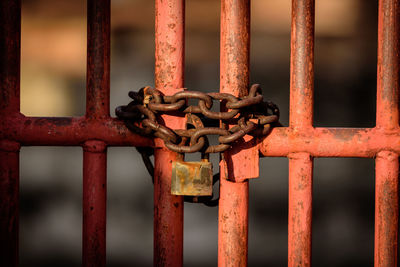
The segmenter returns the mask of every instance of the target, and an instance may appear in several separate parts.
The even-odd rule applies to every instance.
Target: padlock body
[[[209,161],[193,162],[176,161],[172,163],[172,170],[171,193],[174,195],[201,196],[211,196],[212,194],[213,173],[212,169],[212,165]]]

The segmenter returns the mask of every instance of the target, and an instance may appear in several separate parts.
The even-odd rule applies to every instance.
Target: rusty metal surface
[[[399,57],[400,50],[399,35],[400,27],[399,23],[400,19],[400,2],[396,0],[379,0],[378,29],[377,81],[377,101],[376,122],[376,126],[390,130],[398,128],[399,122],[399,110],[398,106],[399,100],[399,85],[400,55]]]
[[[234,182],[221,178],[220,183],[220,197],[219,204],[218,227],[218,266],[247,266],[248,252],[248,200],[249,194],[248,181],[240,182]]]
[[[101,140],[112,146],[154,146],[154,142],[152,139],[135,134],[128,130],[120,120],[115,118],[108,118],[92,120],[88,120],[84,117],[59,117],[55,118],[47,117],[26,117],[21,114],[4,117],[0,122],[0,139],[7,139],[21,142],[21,145],[45,145],[49,146],[53,145],[64,146],[80,146],[87,140]]]
[[[119,120],[108,117],[109,94],[108,89],[109,49],[104,41],[110,33],[106,26],[110,17],[100,16],[101,12],[108,11],[108,1],[90,1],[89,38],[87,113],[85,117],[73,118],[46,118],[26,117],[19,113],[20,25],[20,0],[5,0],[0,3],[1,36],[0,41],[0,116],[0,188],[1,192],[0,213],[0,261],[2,266],[16,266],[18,261],[18,180],[19,158],[18,153],[20,145],[45,145],[84,146],[84,239],[85,261],[100,267],[104,262],[105,240],[105,163],[106,157],[105,146],[147,146],[156,147],[155,177],[154,266],[182,266],[183,222],[183,198],[170,195],[171,162],[177,158],[177,154],[167,150],[159,139],[154,140],[131,133]],[[398,156],[400,152],[400,139],[398,101],[399,71],[399,0],[379,0],[379,10],[377,108],[377,127],[360,129],[344,128],[312,128],[313,82],[313,58],[314,0],[293,0],[290,127],[274,128],[268,137],[256,144],[263,156],[290,157],[289,244],[289,266],[309,266],[311,257],[312,157],[376,157],[375,266],[397,266],[398,215]],[[249,0],[236,1],[226,0],[222,2],[221,39],[221,91],[243,97],[247,92],[248,79],[249,19]],[[157,1],[156,2],[156,85],[166,95],[174,94],[183,87],[184,13],[184,3],[180,0]],[[234,182],[222,178],[219,217],[219,266],[243,266],[247,265],[248,182]],[[185,119],[163,115],[163,119],[168,127],[184,129]],[[188,107],[187,112],[201,112],[207,109],[207,101],[204,97],[202,107]],[[229,171],[236,169],[222,160],[222,167]],[[235,109],[240,108],[241,103],[231,103],[225,107]],[[250,167],[244,169],[244,176],[255,170]],[[251,155],[247,158],[253,160],[257,155],[241,153],[235,155]],[[176,108],[185,101],[179,100],[172,109]],[[240,166],[234,158],[232,166]],[[238,161],[246,162],[242,156]],[[222,177],[229,176],[223,172]]]
[[[171,193],[175,195],[196,196],[211,196],[212,194],[213,177],[212,168],[212,164],[207,161],[192,162],[176,161],[172,163],[172,174]]]
[[[183,197],[171,195],[171,187],[172,163],[178,155],[165,148],[161,139],[156,138],[155,143],[156,147],[154,157],[155,164],[154,177],[154,266],[173,266],[179,267],[183,265]],[[171,95],[176,93],[178,88],[182,88],[184,84],[184,25],[185,3],[183,0],[155,0],[155,87],[159,89],[164,95]],[[162,119],[165,123],[165,126],[176,129],[183,129],[186,123],[184,117],[178,117],[166,115],[161,115]]]
[[[0,265],[5,267],[18,266],[18,252],[19,220],[19,153],[20,145],[17,143],[12,141],[0,140]]]
[[[87,140],[83,145],[83,201],[82,266],[106,266],[106,213],[107,171],[106,173],[107,162],[106,149],[107,145],[104,141],[94,140]],[[109,118],[110,86],[110,9],[111,5],[110,0],[88,0],[87,5],[87,67],[86,90],[86,120],[105,118]]]
[[[288,231],[288,266],[311,266],[311,236],[312,214],[312,185],[313,161],[311,156],[307,153],[300,152],[298,153],[293,153],[288,156],[289,160],[289,186]]]
[[[289,127],[296,133],[300,135],[308,129],[312,128],[313,122],[314,76],[314,26],[315,0],[292,0],[291,48],[290,83],[290,114]],[[288,155],[289,161],[289,204],[288,227],[288,267],[311,266],[311,233],[312,211],[312,182],[313,160],[310,154],[304,152],[304,148],[302,148],[299,153],[291,153]]]
[[[314,44],[315,0],[292,0],[292,13],[291,36],[291,52],[290,75],[290,103],[289,126],[295,128],[299,128],[312,127],[313,121],[314,83]]]
[[[248,252],[248,197],[249,183],[247,179],[259,176],[258,148],[251,140],[252,138],[245,137],[242,143],[237,145],[232,149],[224,153],[220,163],[220,195],[218,219],[218,266],[247,266]],[[248,94],[249,78],[249,58],[250,36],[250,0],[222,0],[221,5],[220,80],[220,93],[231,93],[236,96],[244,96]],[[223,105],[221,111],[226,111]],[[247,143],[248,147],[243,145]]]
[[[300,133],[286,127],[275,127],[268,136],[258,145],[262,156],[285,157],[290,153],[303,151],[311,154],[315,157],[352,157],[373,158],[380,150],[390,150],[400,154],[400,133],[396,131],[386,132],[381,129],[371,128],[324,128],[320,127],[305,130]],[[110,146],[123,146],[154,147],[153,140],[133,133],[126,128],[123,122],[118,119],[112,118],[101,120],[86,121],[84,117],[78,118],[53,118],[25,117],[21,115],[17,117],[6,117],[0,123],[0,139],[7,139],[21,142],[21,145],[43,145],[78,146],[86,140],[102,140]]]
[[[398,258],[397,253],[398,240],[399,194],[399,159],[398,154],[388,151],[382,151],[377,154],[375,168],[376,168],[375,191],[375,243],[374,266],[382,267],[385,266],[396,267]]]
[[[178,154],[167,149],[155,149],[154,190],[154,266],[183,266],[183,197],[172,195],[171,192],[172,161],[176,160],[177,155]]]
[[[1,25],[0,30],[0,106],[0,112],[15,113],[19,112],[20,104],[20,61],[21,39],[21,0],[5,0],[0,2],[0,21]]]
[[[0,2],[0,108],[0,131],[7,129],[7,125],[3,123],[6,116],[19,112],[20,102],[20,68],[21,22],[21,4],[20,0],[6,0]],[[19,154],[20,144],[0,134],[0,266],[18,266],[18,258],[19,208]]]
[[[104,142],[95,140],[90,140],[85,142],[83,149],[84,150],[83,157],[83,216],[82,237],[83,241],[82,248],[82,266],[106,266],[106,200],[107,184],[106,173],[107,162],[106,145]]]
[[[110,93],[110,0],[88,0],[87,5],[87,60],[86,96],[86,116],[89,118],[100,118],[109,116],[110,104],[109,105]]]
[[[250,1],[245,1],[221,1],[220,64],[220,92],[233,94],[237,97],[242,97],[248,94],[254,96],[257,91],[253,87],[249,89],[249,73],[250,67],[249,63],[250,41]],[[226,178],[231,180],[240,182],[250,178],[259,178],[259,154],[256,147],[258,140],[250,136],[246,136],[228,152],[224,154],[223,164],[220,164],[221,174],[226,174]],[[270,129],[267,125],[265,130],[260,133],[268,133]],[[226,108],[228,108],[232,105],[227,103]],[[221,111],[225,111],[225,107],[222,107]],[[225,126],[231,128],[231,124]]]
[[[399,134],[399,83],[400,45],[399,41],[400,35],[400,2],[397,0],[379,0],[378,25],[377,96],[376,127],[387,135],[395,134]],[[398,256],[399,196],[399,151],[393,151],[392,147],[397,145],[398,141],[389,145],[387,149],[379,151],[376,155],[375,204],[375,226],[374,267],[392,266],[395,267],[398,263]],[[385,142],[384,138],[380,138],[376,141]]]
[[[308,153],[315,157],[349,157],[374,158],[379,151],[387,150],[400,153],[400,132],[392,132],[388,133],[381,129],[373,128],[311,128],[301,132],[285,127],[278,127],[273,129],[271,133],[259,146],[261,155],[272,157],[286,157],[289,153],[304,152]]]

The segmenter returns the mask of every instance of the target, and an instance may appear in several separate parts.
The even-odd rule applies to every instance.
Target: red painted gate
[[[221,180],[219,210],[218,266],[246,266],[248,241],[248,179],[258,172],[258,154],[270,157],[289,157],[288,266],[311,266],[312,187],[313,157],[353,157],[376,158],[375,221],[375,267],[397,266],[399,180],[398,182],[400,143],[399,114],[399,40],[400,2],[396,0],[379,0],[379,9],[376,128],[313,128],[314,46],[314,0],[292,0],[290,108],[290,126],[276,128],[259,145],[249,149],[236,148],[236,152],[225,152],[224,158],[231,163],[229,169],[224,161],[220,166],[227,169]],[[21,146],[81,146],[83,150],[83,266],[105,266],[106,244],[105,232],[106,218],[106,159],[108,146],[151,146],[155,148],[154,219],[154,265],[159,266],[183,266],[183,197],[170,195],[171,160],[176,159],[176,153],[170,151],[157,139],[153,140],[133,134],[126,129],[122,122],[109,116],[110,54],[110,0],[88,0],[87,91],[86,113],[84,117],[64,118],[49,118],[27,117],[19,112],[21,0],[3,0],[0,4],[1,37],[0,42],[0,108],[0,266],[18,266],[19,150]],[[247,94],[249,77],[250,0],[221,0],[221,52],[220,91],[242,96]],[[184,0],[156,0],[156,39],[155,86],[168,96],[183,87],[184,51]],[[164,115],[165,125],[174,128],[183,128],[185,119]],[[251,168],[242,168],[245,164]]]

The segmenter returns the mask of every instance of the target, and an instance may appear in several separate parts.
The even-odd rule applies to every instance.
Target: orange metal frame
[[[379,0],[377,109],[376,127],[367,129],[337,128],[313,128],[314,56],[314,20],[315,0],[292,0],[290,108],[290,126],[274,128],[271,134],[250,148],[236,147],[234,151],[224,153],[221,163],[222,175],[220,191],[219,213],[218,266],[247,266],[248,222],[248,179],[256,176],[258,169],[258,156],[289,157],[288,266],[311,266],[312,188],[313,157],[367,157],[376,159],[375,222],[375,267],[397,266],[399,180],[398,180],[400,144],[399,111],[399,37],[400,5],[399,0]],[[176,153],[168,151],[158,139],[152,140],[130,133],[118,120],[109,116],[110,0],[88,0],[87,106],[85,116],[76,118],[47,118],[27,117],[19,112],[20,46],[20,0],[3,0],[0,4],[1,37],[0,42],[0,116],[0,262],[2,266],[17,266],[18,260],[19,146],[43,145],[82,146],[84,151],[83,200],[83,266],[104,266],[106,245],[105,234],[106,216],[106,150],[108,146],[153,146],[155,150],[154,219],[154,266],[183,266],[183,197],[170,195],[171,161],[176,158]],[[220,91],[234,94],[238,96],[247,94],[249,79],[250,0],[221,0],[221,76]],[[155,86],[168,95],[183,87],[184,67],[184,0],[156,0],[155,38],[156,42]],[[185,123],[183,118],[164,116],[165,125],[174,128],[183,128]]]

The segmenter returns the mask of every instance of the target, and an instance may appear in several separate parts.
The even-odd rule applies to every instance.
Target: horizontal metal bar
[[[0,122],[0,140],[5,139],[18,142],[23,146],[79,146],[88,140],[99,140],[103,141],[109,146],[153,146],[153,140],[130,132],[121,120],[114,118],[105,118],[93,120],[89,120],[84,117],[26,117],[20,114],[18,116],[6,117]]]
[[[308,153],[314,157],[350,157],[373,158],[380,151],[386,150],[400,153],[400,131],[386,131],[376,128],[312,128],[299,132],[290,128],[280,127],[274,129],[269,136],[265,137],[264,140],[260,140],[259,146],[260,152],[262,156],[285,157],[291,153],[302,152]]]
[[[262,156],[285,157],[291,153],[302,152],[310,153],[314,157],[355,157],[372,158],[380,151],[386,150],[400,153],[400,131],[386,131],[376,128],[311,128],[300,132],[287,127],[277,127],[266,137],[262,140],[258,140],[259,148]],[[154,140],[132,133],[125,127],[123,122],[115,118],[109,118],[98,120],[88,120],[83,117],[26,117],[21,115],[17,117],[9,117],[4,119],[0,128],[0,138],[19,142],[23,146],[48,146],[52,145],[65,146],[79,146],[88,140],[102,140],[109,146],[145,146],[154,147]]]

